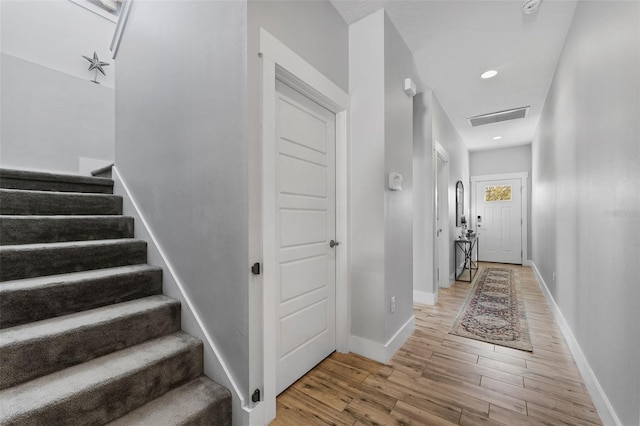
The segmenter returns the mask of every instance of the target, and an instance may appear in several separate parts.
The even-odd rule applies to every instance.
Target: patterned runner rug
[[[532,348],[529,335],[523,296],[521,291],[518,272],[513,270],[498,268],[484,268],[479,272],[474,284],[460,310],[449,333],[460,336],[531,352]]]

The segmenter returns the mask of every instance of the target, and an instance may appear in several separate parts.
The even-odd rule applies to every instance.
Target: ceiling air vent
[[[468,118],[469,122],[474,127],[494,123],[511,120],[522,118],[526,116],[530,106],[523,107],[491,113]]]

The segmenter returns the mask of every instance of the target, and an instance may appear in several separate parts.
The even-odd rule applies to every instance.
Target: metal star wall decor
[[[106,77],[106,74],[103,67],[111,64],[104,62],[100,61],[98,57],[96,52],[94,50],[93,59],[86,56],[82,55],[82,57],[89,61],[90,65],[88,71],[95,70],[95,75],[93,80],[90,80],[97,84],[101,84],[97,80],[98,70]]]

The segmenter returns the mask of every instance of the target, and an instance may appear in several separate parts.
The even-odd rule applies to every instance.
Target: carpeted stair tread
[[[203,426],[207,425],[225,426],[231,424],[231,394],[227,389],[204,376],[201,376],[167,393],[109,424],[109,426],[141,426],[145,425],[164,426]]]
[[[7,215],[122,215],[122,197],[109,194],[97,194],[62,192],[5,189],[0,189],[0,214]]]
[[[94,177],[29,171],[8,169],[0,169],[0,188],[24,189],[51,191],[74,192],[112,193],[114,183],[112,179],[101,177]]]
[[[180,304],[177,300],[161,295],[157,295],[56,318],[35,322],[1,330],[0,335],[0,390],[107,354],[164,335],[180,330]]]
[[[146,241],[131,239],[112,239],[93,241],[69,242],[0,246],[0,281],[14,280],[48,275],[52,275],[129,265],[146,263]]]
[[[0,329],[91,309],[107,305],[136,299],[162,293],[162,268],[147,264],[109,268],[9,281],[0,283]]]
[[[127,238],[132,238],[134,234],[134,222],[132,217],[105,215],[75,216],[71,215],[51,216],[41,216],[31,215],[27,216],[13,215],[1,215],[0,220],[0,245],[12,245],[57,242]]]
[[[101,425],[116,421],[122,425],[231,425],[231,393],[203,375],[203,342],[180,330],[180,301],[162,295],[162,269],[147,264],[147,242],[134,238],[134,219],[123,215],[123,197],[113,195],[114,181],[110,178],[0,169],[0,425]],[[95,173],[110,174],[111,165]]]
[[[57,372],[1,391],[2,410],[0,410],[0,425],[22,425],[103,424],[122,416],[126,413],[141,406],[174,388],[188,382],[202,374],[202,342],[182,332],[176,332]]]

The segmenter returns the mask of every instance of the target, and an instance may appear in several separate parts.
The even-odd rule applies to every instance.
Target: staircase
[[[180,330],[180,302],[162,295],[162,269],[146,264],[146,242],[133,238],[133,218],[122,216],[122,198],[113,194],[113,180],[106,178],[74,176],[0,169],[0,425],[231,425],[231,396],[228,390],[203,375],[203,343]]]

